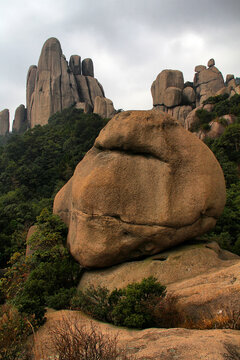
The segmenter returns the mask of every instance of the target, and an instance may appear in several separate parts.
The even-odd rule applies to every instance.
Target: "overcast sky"
[[[68,61],[72,54],[79,54],[82,58],[91,57],[94,63],[95,76],[104,87],[106,97],[112,100],[116,109],[149,109],[153,106],[150,88],[153,81],[163,69],[177,69],[183,72],[185,81],[193,81],[195,66],[201,64],[206,65],[209,58],[214,58],[217,66],[224,76],[229,73],[240,77],[240,0],[52,0],[0,0],[0,111],[6,108],[10,109],[12,120],[17,105],[26,104],[25,93],[27,71],[30,65],[37,64],[43,43],[50,37],[58,38]]]

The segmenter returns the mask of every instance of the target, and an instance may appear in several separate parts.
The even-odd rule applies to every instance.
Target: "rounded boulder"
[[[81,265],[87,268],[97,268],[106,267],[132,259],[155,254],[163,250],[177,245],[196,236],[200,235],[213,228],[224,207],[226,198],[224,177],[220,165],[208,147],[193,134],[184,129],[180,124],[169,115],[153,111],[127,111],[116,115],[100,133],[93,146],[76,168],[73,176],[55,197],[54,210],[65,222],[69,226],[68,245],[72,254]]]

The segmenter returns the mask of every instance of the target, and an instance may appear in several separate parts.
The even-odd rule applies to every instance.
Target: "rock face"
[[[113,104],[111,100],[103,97],[97,96],[94,101],[94,108],[93,112],[99,115],[103,118],[112,118],[115,114],[115,110]]]
[[[9,133],[9,111],[8,109],[4,109],[4,110],[0,112],[0,135],[4,136],[5,135]]]
[[[169,116],[153,111],[123,112],[115,116],[100,133],[93,147],[77,167],[73,176],[57,195],[54,202],[54,212],[60,215],[69,227],[68,242],[72,255],[85,267],[105,267],[131,259],[152,254],[174,246],[211,229],[215,224],[225,205],[225,183],[221,168],[211,151],[194,135],[184,129],[179,123]]]
[[[38,331],[38,335],[36,338],[36,347],[43,350],[44,358],[51,358],[56,355],[56,350],[53,346],[49,334],[49,330],[66,323],[66,320],[73,324],[91,329],[92,326],[96,327],[101,333],[108,335],[117,336],[118,345],[123,347],[138,360],[148,359],[149,360],[193,360],[215,360],[238,359],[239,349],[239,331],[226,329],[222,330],[193,330],[180,328],[166,329],[159,329],[133,330],[117,327],[90,319],[78,311],[61,310],[63,311],[53,311],[47,313],[47,321]]]
[[[27,128],[28,124],[27,119],[27,111],[24,105],[22,104],[16,109],[15,114],[15,115],[13,123],[13,131],[19,133],[20,133],[24,132]]]
[[[230,95],[230,97],[240,93],[240,87],[238,88],[237,82],[233,74],[228,74],[226,78],[226,83],[224,83],[223,77],[220,71],[215,66],[215,60],[211,58],[208,62],[208,68],[202,64],[195,67],[195,74],[193,83],[189,82],[184,83],[182,71],[174,70],[163,70],[157,77],[153,83],[151,89],[153,100],[153,106],[156,111],[162,111],[168,113],[181,122],[182,125],[187,129],[189,129],[189,124],[195,116],[195,108],[203,105],[204,100],[211,96],[221,95],[226,93]],[[191,116],[191,120],[187,117]],[[215,130],[213,133],[217,133]]]
[[[153,83],[151,89],[152,94],[153,98],[153,104],[154,106],[161,105],[165,105],[167,106],[164,101],[164,96],[167,89],[171,87],[177,88],[181,90],[184,88],[184,84],[183,75],[181,71],[175,70],[163,70],[157,77],[155,81]]]
[[[238,312],[239,304],[240,280],[239,276],[240,266],[240,257],[227,251],[220,249],[217,243],[196,244],[175,248],[168,251],[143,260],[128,262],[105,269],[86,271],[81,278],[79,286],[81,290],[85,289],[92,285],[96,288],[99,286],[107,287],[111,292],[116,288],[122,288],[133,282],[139,282],[148,277],[153,276],[161,283],[167,286],[168,292],[174,293],[178,298],[179,305],[184,312],[190,316],[192,320],[199,321],[199,317],[203,315],[216,317],[219,310],[227,309]]]
[[[31,66],[28,72],[27,81],[27,114],[29,125],[31,128],[38,124],[43,125],[47,124],[49,117],[56,112],[68,107],[76,103],[83,102],[88,104],[88,109],[94,107],[94,101],[97,96],[101,97],[105,96],[102,86],[94,77],[93,63],[91,59],[84,59],[81,64],[81,57],[77,55],[71,55],[69,65],[62,52],[60,42],[55,38],[50,38],[45,43],[42,49],[38,64],[38,66]]]
[[[197,100],[196,104],[197,106],[202,104],[204,100],[211,96],[214,96],[218,90],[222,89],[224,86],[224,82],[223,77],[220,71],[213,65],[212,65],[208,68],[196,73],[194,79],[194,85],[196,93]],[[211,65],[212,63],[214,63],[209,61]]]

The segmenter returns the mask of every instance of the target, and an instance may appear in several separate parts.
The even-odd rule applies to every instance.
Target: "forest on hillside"
[[[76,293],[76,287],[83,269],[73,260],[66,247],[67,228],[57,216],[52,214],[52,206],[55,195],[72,175],[76,166],[93,144],[95,139],[102,128],[106,125],[107,121],[94,114],[86,114],[72,107],[50,117],[48,125],[42,126],[37,126],[21,135],[15,134],[1,139],[0,156],[0,269],[4,269],[4,276],[0,281],[0,302],[10,302],[22,313],[26,313],[34,318],[40,325],[47,307],[58,309],[69,307]],[[218,139],[207,139],[206,143],[214,153],[221,165],[224,172],[227,189],[227,202],[223,213],[213,231],[203,236],[204,239],[217,241],[221,247],[240,255],[240,181],[239,176],[240,154],[240,109],[235,107],[236,122],[226,127],[225,132]],[[32,224],[37,224],[38,229],[31,241],[31,246],[37,250],[26,260],[26,237],[28,229]],[[219,98],[211,101],[215,101],[217,109],[225,107],[229,112],[228,99]],[[102,293],[102,299],[107,295]]]

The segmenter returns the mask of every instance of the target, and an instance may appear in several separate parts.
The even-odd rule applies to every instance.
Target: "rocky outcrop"
[[[37,66],[35,65],[31,65],[28,71],[27,77],[26,92],[26,102],[27,114],[28,126],[30,127],[31,112],[32,104],[33,101],[32,96],[34,92],[36,78],[37,70]]]
[[[24,105],[22,104],[16,109],[15,114],[15,116],[13,122],[13,132],[22,133],[26,130],[28,126],[27,117],[27,111]]]
[[[208,67],[201,65],[197,65],[195,68],[195,74],[193,83],[189,82],[184,83],[183,74],[177,70],[163,70],[157,77],[153,83],[151,88],[154,110],[166,112],[181,122],[181,123],[186,129],[190,129],[190,125],[193,121],[193,117],[195,117],[195,108],[200,108],[208,97],[212,96],[221,95],[227,93],[230,97],[240,93],[240,89],[234,76],[228,73],[225,84],[220,71],[215,66],[215,60],[211,58],[208,62]]]
[[[197,243],[182,247],[178,247],[143,260],[128,262],[105,269],[97,270],[85,271],[80,281],[79,289],[83,290],[91,286],[97,287],[100,286],[105,287],[112,291],[116,288],[122,288],[133,282],[139,282],[148,277],[153,276],[162,284],[167,285],[168,292],[174,294],[178,299],[178,303],[181,308],[190,318],[196,322],[200,320],[199,317],[203,315],[214,318],[220,310],[238,311],[239,307],[240,277],[239,279],[240,263],[240,257],[227,251],[221,249],[217,243]],[[194,307],[197,311],[193,311]]]
[[[193,330],[180,328],[166,329],[160,329],[132,330],[118,327],[91,319],[85,316],[79,311],[73,311],[65,310],[63,311],[48,311],[46,323],[37,332],[35,347],[42,350],[44,358],[51,358],[56,355],[56,350],[51,342],[51,338],[49,335],[49,329],[64,328],[66,321],[79,327],[83,326],[91,331],[93,327],[102,333],[107,335],[116,336],[118,345],[126,349],[128,354],[131,354],[138,360],[146,359],[151,360],[171,360],[175,359],[184,360],[200,360],[207,359],[215,360],[238,359],[239,355],[239,331],[226,329],[222,330],[215,329],[211,330]]]
[[[84,59],[81,63],[81,57],[78,55],[72,55],[68,64],[62,52],[60,42],[55,38],[50,38],[45,43],[42,49],[38,64],[38,66],[31,66],[28,73],[27,80],[27,113],[29,125],[31,128],[38,124],[43,125],[47,124],[49,117],[56,112],[68,107],[79,102],[86,103],[86,107],[88,111],[94,107],[94,101],[97,96],[101,97],[105,97],[103,88],[96,78],[94,78],[94,71],[92,59]]]
[[[225,203],[225,185],[222,171],[215,157],[206,146],[171,117],[154,111],[123,112],[115,116],[100,133],[93,147],[77,167],[73,176],[57,195],[54,202],[54,212],[60,215],[69,228],[68,242],[71,253],[84,267],[105,267],[131,259],[152,254],[174,246],[209,230],[215,226],[216,220],[221,213]]]
[[[4,110],[0,112],[0,135],[4,136],[9,133],[9,111],[8,109],[4,109]]]
[[[196,106],[198,106],[202,104],[204,100],[211,96],[214,96],[218,90],[222,89],[224,86],[224,82],[223,77],[221,73],[213,64],[215,63],[213,59],[211,59],[208,63],[209,68],[205,69],[202,70],[196,73],[194,79],[194,86],[196,93]]]
[[[103,97],[97,96],[94,101],[94,108],[93,112],[99,115],[103,118],[112,118],[115,114],[116,111],[115,110],[113,104],[111,100]]]
[[[183,90],[184,86],[184,84],[183,75],[181,71],[175,70],[163,70],[157,77],[155,81],[153,83],[151,89],[153,100],[153,105],[156,106],[162,105],[169,106],[164,102],[165,93],[168,88],[173,87],[178,89]]]

